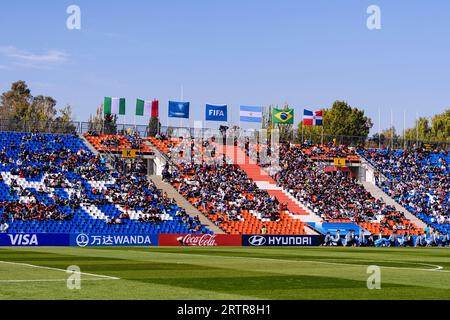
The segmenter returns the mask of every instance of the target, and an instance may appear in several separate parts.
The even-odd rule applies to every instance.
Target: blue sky
[[[235,0],[87,1],[83,0],[61,1],[2,0],[0,4],[0,92],[7,90],[12,82],[20,79],[27,81],[34,95],[42,94],[54,96],[60,108],[68,103],[72,105],[77,120],[86,120],[106,96],[127,97],[128,116],[123,120],[132,124],[136,98],[159,99],[163,125],[167,123],[167,100],[179,100],[182,85],[185,100],[191,102],[191,121],[202,120],[206,103],[230,105],[232,121],[237,123],[239,105],[291,104],[296,110],[296,122],[300,121],[303,108],[316,109],[329,107],[338,98],[365,110],[375,123],[372,133],[378,129],[378,109],[382,113],[381,128],[389,127],[391,112],[397,129],[403,129],[403,114],[406,109],[407,126],[412,126],[417,113],[428,118],[450,106],[450,1],[329,0],[293,1]],[[367,30],[367,6],[375,4],[381,8],[382,30]],[[67,7],[76,3],[81,9],[81,30],[66,29]]]

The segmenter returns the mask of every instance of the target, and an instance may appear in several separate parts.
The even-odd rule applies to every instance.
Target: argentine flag
[[[262,107],[256,106],[241,106],[240,109],[240,122],[247,122],[262,123]]]

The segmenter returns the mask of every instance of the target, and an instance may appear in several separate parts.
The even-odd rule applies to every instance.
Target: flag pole
[[[406,131],[406,109],[404,109],[404,113],[403,126],[403,147],[405,150],[406,143],[406,139],[405,135]]]
[[[392,107],[390,111],[391,117],[391,145],[390,143],[391,147],[391,148],[395,147],[393,146],[394,134],[393,119],[393,112]]]
[[[181,101],[179,102],[185,102],[183,101],[184,99],[184,89],[182,84],[181,83],[180,97]],[[182,120],[183,122],[182,118],[179,118],[179,125],[181,129],[182,126]]]
[[[159,100],[158,103],[158,117],[156,117],[157,121],[157,134],[160,134],[160,126],[159,115],[160,117],[159,110]],[[151,117],[153,113],[153,102],[152,103],[152,106]],[[156,100],[154,97],[153,101],[155,101]],[[149,120],[149,124],[150,126],[150,122]]]
[[[416,113],[416,148],[418,147],[419,135],[419,115],[417,111]]]
[[[322,127],[321,125],[322,129],[322,132],[321,143],[323,146],[324,140],[324,127],[322,123]]]
[[[104,132],[105,120],[105,115],[104,106],[102,103],[102,122],[101,133],[103,136]]]
[[[381,110],[379,106],[378,111],[378,149],[381,149]]]
[[[302,123],[301,121],[302,129],[301,141],[300,145],[303,145],[304,141],[304,113],[303,111],[302,118]]]

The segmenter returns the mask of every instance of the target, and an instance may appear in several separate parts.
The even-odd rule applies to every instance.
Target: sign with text
[[[244,246],[317,246],[321,244],[320,236],[308,235],[243,235],[242,244]]]
[[[132,149],[123,149],[122,152],[122,157],[125,158],[136,158],[136,150]]]
[[[334,165],[337,167],[342,167],[346,166],[346,159],[344,158],[334,158]]]
[[[90,246],[158,246],[158,235],[154,234],[144,234],[138,235],[132,234],[128,235],[116,234],[89,234],[82,233],[78,234],[71,234],[70,244],[73,246],[83,247]]]
[[[0,246],[63,246],[70,246],[70,234],[61,234],[39,233],[13,233],[9,234],[3,233],[0,236]]]
[[[214,234],[159,234],[159,246],[242,246],[242,236],[238,235]]]

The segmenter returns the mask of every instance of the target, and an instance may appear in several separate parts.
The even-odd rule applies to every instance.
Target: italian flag
[[[125,115],[126,113],[126,102],[125,98],[119,98],[105,97],[104,102],[104,113],[107,114],[114,114]]]
[[[136,116],[139,116],[158,117],[158,102],[157,100],[151,101],[146,101],[139,99],[137,99],[136,106]]]

